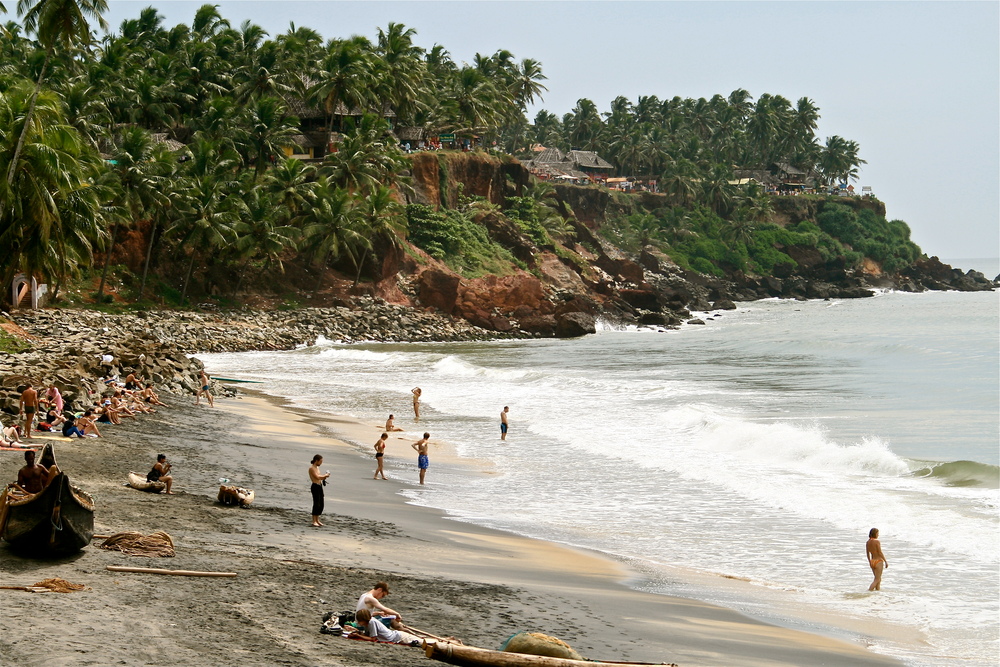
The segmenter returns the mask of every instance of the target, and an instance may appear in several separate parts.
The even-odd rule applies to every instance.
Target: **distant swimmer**
[[[398,432],[404,429],[397,427],[394,426],[394,415],[390,414],[386,422],[384,431],[389,432]]]
[[[506,436],[508,431],[508,417],[509,407],[505,406],[500,414],[500,418],[501,440],[506,440]]]
[[[428,449],[428,441],[430,434],[425,432],[422,439],[410,445],[418,454],[419,481],[423,486],[426,471],[429,466]]]
[[[420,415],[420,398],[422,394],[422,390],[418,387],[414,387],[411,391],[413,395],[413,408],[415,415],[415,421],[419,421]]]
[[[373,479],[377,479],[381,476],[383,480],[387,479],[384,474],[383,464],[385,447],[388,436],[387,432],[382,434],[378,441],[374,444],[375,456],[377,463],[377,467]]]
[[[883,570],[889,566],[885,557],[878,539],[879,531],[877,528],[872,528],[869,533],[869,539],[866,544],[866,554],[875,579],[870,586],[868,591],[875,591],[880,590],[881,581]]]

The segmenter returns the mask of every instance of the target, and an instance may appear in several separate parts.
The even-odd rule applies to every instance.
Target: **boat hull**
[[[147,481],[146,477],[134,472],[130,472],[128,477],[129,479],[128,485],[133,488],[139,490],[154,493],[159,493],[165,490],[167,484],[161,481],[151,482]]]
[[[94,500],[87,494],[72,485],[66,473],[59,473],[45,489],[38,493],[19,500],[6,500],[6,516],[0,536],[16,550],[37,555],[58,555],[76,552],[89,544],[94,534]]]

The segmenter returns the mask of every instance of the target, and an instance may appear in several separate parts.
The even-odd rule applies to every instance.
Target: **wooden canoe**
[[[255,497],[255,490],[229,485],[222,485],[219,491],[218,500],[221,504],[230,505],[238,505],[242,507],[248,507],[253,501]]]
[[[77,551],[90,544],[94,531],[94,504],[91,496],[71,484],[67,474],[60,472],[44,490],[15,500],[6,490],[1,497],[4,505],[0,534],[14,549],[35,555],[60,555]]]
[[[166,489],[166,483],[161,481],[151,482],[147,481],[146,477],[134,472],[130,472],[128,476],[129,481],[127,486],[143,491],[154,493],[160,493]]]
[[[423,642],[427,657],[450,664],[468,667],[644,667],[650,665],[670,665],[677,667],[672,663],[608,662],[559,658],[498,651],[427,639]]]

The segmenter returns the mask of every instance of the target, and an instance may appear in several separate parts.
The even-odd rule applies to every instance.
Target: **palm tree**
[[[279,162],[275,167],[268,171],[264,185],[269,192],[273,193],[289,213],[290,220],[294,222],[300,217],[307,208],[316,188],[316,168],[294,158],[289,158]]]
[[[425,106],[421,100],[427,95],[428,91],[425,79],[427,73],[423,58],[423,49],[413,45],[412,38],[417,32],[411,28],[406,28],[403,24],[389,23],[386,30],[379,29],[376,53],[381,57],[378,96],[380,100],[392,106],[401,122],[409,123],[418,109]]]
[[[396,246],[397,233],[402,232],[404,228],[401,219],[403,208],[393,197],[391,189],[384,186],[378,186],[355,204],[359,219],[364,223],[366,230],[362,256],[357,265],[357,273],[352,287],[357,287],[365,261],[369,252],[373,247],[375,240],[381,238],[387,239],[391,246]]]
[[[233,225],[237,236],[234,248],[238,255],[244,260],[238,272],[239,278],[233,290],[234,298],[243,282],[248,264],[254,259],[263,258],[265,269],[273,263],[283,272],[283,265],[280,258],[283,251],[293,245],[300,234],[300,230],[283,223],[288,221],[289,211],[273,194],[260,188],[253,187],[253,183],[245,183],[242,196],[236,201],[236,208],[240,219]]]
[[[519,66],[515,66],[514,70],[516,77],[513,83],[512,95],[519,108],[523,111],[537,98],[541,99],[541,92],[549,90],[540,82],[548,79],[542,72],[540,61],[528,58],[522,60]]]
[[[357,128],[352,132],[346,134],[337,152],[328,154],[325,158],[321,172],[329,178],[332,184],[353,193],[363,193],[373,191],[381,184],[395,184],[398,180],[398,175],[404,167],[405,159],[394,143],[386,139],[388,129],[384,120],[372,114],[365,114]]]
[[[348,191],[333,186],[325,177],[318,181],[311,208],[307,210],[305,223],[303,227],[303,242],[300,249],[311,256],[318,266],[316,290],[320,287],[323,275],[323,270],[330,259],[346,255],[356,262],[354,248],[365,243],[365,239],[357,230],[357,212],[352,206],[352,201]]]
[[[124,222],[128,224],[143,217],[144,211],[165,204],[167,200],[162,185],[160,166],[165,158],[163,147],[153,143],[149,135],[140,127],[127,128],[116,138],[109,175],[119,199],[117,203],[124,210]],[[116,215],[113,226],[97,295],[98,302],[102,297],[122,217]]]
[[[6,179],[9,187],[13,185],[14,175],[23,147],[47,66],[56,47],[60,46],[68,52],[76,42],[82,45],[88,45],[91,41],[90,25],[87,21],[88,16],[97,20],[99,26],[106,31],[107,24],[102,15],[107,9],[106,0],[18,0],[18,12],[21,16],[26,30],[35,33],[38,40],[45,50],[45,58],[37,79],[34,92],[25,113],[19,138],[9,166]]]
[[[298,118],[286,115],[286,106],[276,97],[261,97],[244,113],[241,124],[245,129],[241,134],[241,143],[248,163],[253,165],[256,179],[260,177],[267,165],[283,155],[283,147],[292,145],[292,139],[298,132]]]
[[[326,54],[320,65],[319,80],[309,91],[310,97],[323,104],[329,117],[328,128],[333,130],[334,118],[338,115],[349,115],[354,109],[365,109],[371,100],[372,86],[372,65],[371,46],[367,39],[356,36],[349,39],[332,41],[328,46]]]

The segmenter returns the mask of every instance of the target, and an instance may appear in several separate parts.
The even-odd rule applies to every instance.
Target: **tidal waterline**
[[[492,474],[474,479],[432,464],[427,487],[409,492],[412,502],[442,508],[458,519],[602,551],[631,562],[643,575],[638,587],[722,603],[780,623],[822,612],[855,620],[850,627],[879,622],[923,633],[928,643],[923,649],[902,637],[868,639],[875,649],[917,664],[938,664],[945,655],[973,664],[993,664],[997,650],[998,538],[998,313],[996,293],[886,293],[870,299],[847,301],[763,301],[674,332],[604,330],[584,339],[475,344],[343,345],[328,341],[290,352],[204,355],[209,371],[267,381],[267,391],[306,407],[381,422],[392,411],[401,427],[455,443],[460,453],[490,462]],[[864,595],[871,576],[864,559],[864,540],[872,526],[879,526],[890,565],[882,594]],[[423,421],[413,425],[408,390],[423,387]],[[511,434],[505,443],[499,440],[499,411],[510,405]],[[404,466],[389,474],[413,474]]]

